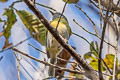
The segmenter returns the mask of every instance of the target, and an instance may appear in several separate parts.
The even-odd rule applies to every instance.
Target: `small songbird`
[[[51,23],[50,21],[51,26],[55,28],[57,31],[57,32],[65,39],[66,43],[69,38],[71,34],[71,28],[69,26],[67,19],[64,15],[60,16],[62,15],[59,13],[52,13],[53,17]],[[48,30],[47,35],[47,41],[46,48],[47,46],[46,50],[48,54],[49,59],[50,57],[50,62],[51,64],[55,64],[56,63],[56,59],[57,55],[61,52],[63,48],[62,47],[52,35]],[[55,76],[55,70],[51,65],[49,68],[49,73],[48,71],[49,76]],[[61,18],[58,26],[58,22],[60,17],[61,16]],[[56,28],[57,26],[57,30]]]

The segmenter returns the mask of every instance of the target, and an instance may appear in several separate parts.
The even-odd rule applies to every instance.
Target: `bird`
[[[43,23],[34,15],[31,14],[31,13],[24,11],[17,11],[17,12],[25,25],[26,25],[26,27],[30,32],[30,33],[34,39],[38,41],[41,45],[46,47],[46,49],[47,55],[50,60],[51,65],[52,64],[55,64],[56,63],[56,59],[57,55],[61,52],[63,48],[62,47],[52,35],[47,29]],[[56,31],[57,32],[63,37],[66,42],[68,42],[68,40],[70,37],[71,33],[71,29],[68,22],[67,18],[63,15],[60,15],[62,14],[57,12],[53,13],[54,12],[50,11],[52,15],[52,21],[50,21],[50,24]],[[50,66],[48,72],[49,76],[53,76],[55,71],[53,67]],[[58,23],[58,21],[59,22],[59,26]],[[61,17],[61,19],[59,18]],[[59,20],[60,19],[60,22]],[[26,21],[28,22],[25,22]],[[57,26],[58,25],[58,28]]]
[[[56,29],[59,34],[63,37],[66,42],[68,42],[68,40],[70,37],[71,33],[71,29],[69,25],[68,21],[66,17],[60,13],[56,12],[56,13],[51,12],[53,16],[52,18],[52,22],[51,20],[50,25],[55,29]],[[52,35],[48,30],[46,37],[46,42],[47,40],[46,45],[46,50],[48,57],[49,59],[50,57],[50,62],[51,64],[55,64],[57,59],[56,58],[58,55],[63,49],[62,47]],[[55,69],[51,66],[49,66],[49,68],[48,72],[49,76],[55,76]],[[61,19],[59,18],[61,17]],[[60,22],[59,20],[60,19]]]

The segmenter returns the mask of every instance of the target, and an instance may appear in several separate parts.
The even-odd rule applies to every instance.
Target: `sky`
[[[99,44],[100,41],[96,38],[92,36],[77,26],[73,21],[74,18],[78,23],[91,32],[94,32],[93,26],[89,21],[85,15],[78,9],[73,5],[75,4],[68,4],[65,10],[64,14],[67,18],[71,28],[73,32],[74,32],[82,36],[83,36],[90,42],[94,40],[97,40]],[[41,80],[44,78],[48,77],[47,70],[48,72],[48,67],[46,67],[42,64],[36,62],[32,60],[21,55],[18,55],[20,59],[22,56],[22,59],[20,60],[21,80]],[[12,50],[8,50],[0,54],[0,56],[3,56],[3,58],[0,62],[0,76],[2,80],[17,80],[17,73],[16,62],[15,57]],[[35,40],[32,37],[30,40],[26,41],[18,46],[16,48],[24,52],[41,60],[47,59],[47,56],[37,51],[28,45],[29,43],[42,50],[45,51],[45,47],[40,44]],[[14,44],[14,45],[27,38],[30,36],[29,32],[24,26],[24,25],[17,15],[17,21],[14,25],[11,31],[12,32],[10,41]],[[88,52],[89,50],[89,44],[85,41],[83,39],[79,38],[74,35],[72,35],[69,41],[69,44],[75,46],[76,48],[76,52],[79,54],[83,55],[83,54]],[[100,34],[100,28],[99,24],[100,24],[99,20],[99,16],[92,10],[89,7],[85,6],[85,4],[87,4],[91,5],[88,2],[88,0],[81,0],[76,4],[78,5],[88,14],[95,23]],[[63,7],[65,3],[61,0],[36,0],[36,1],[49,6],[55,9],[59,12],[62,12]],[[0,3],[0,12],[1,10],[0,17],[2,17],[4,19],[6,18],[2,16],[4,9],[5,8],[11,4],[11,3],[16,0],[10,0],[6,3]],[[49,13],[46,8],[38,6],[37,7],[42,13],[50,22],[51,18],[51,17]],[[24,3],[20,3],[15,5],[15,8],[22,10],[27,10],[31,12],[28,8]],[[0,39],[0,51],[2,47],[4,39],[2,36]],[[1,23],[0,22],[0,32],[2,28]],[[80,5],[83,4],[84,4],[84,5]],[[32,65],[34,66],[31,66]]]

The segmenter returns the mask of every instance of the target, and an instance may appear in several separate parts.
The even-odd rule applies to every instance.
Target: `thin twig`
[[[63,80],[85,80],[87,79],[78,78],[74,76],[61,76],[61,79],[60,80],[62,79]],[[42,80],[48,80],[53,78],[57,78],[55,77],[49,77]],[[58,80],[59,80],[59,78],[57,79]]]
[[[76,7],[84,13],[84,14],[93,25],[96,35],[98,35],[98,30],[97,32],[96,26],[92,19],[90,18],[86,12],[82,10],[83,9],[79,7],[81,6],[75,5],[75,7]]]
[[[100,36],[97,35],[89,31],[83,27],[74,19],[73,20],[74,22],[85,31],[90,34],[97,37],[97,38],[101,40]],[[104,40],[104,42],[112,47],[116,50],[118,49],[115,47],[115,46]]]
[[[39,49],[31,44],[27,44],[32,47],[36,50],[42,53],[47,54],[47,53]]]
[[[107,26],[106,27],[108,18],[109,11],[110,10],[108,10],[105,17],[104,22],[102,33],[100,45],[99,57],[98,61],[98,65],[99,77],[100,80],[103,80],[103,77],[101,67],[102,55],[103,42],[104,42],[105,31]]]
[[[3,58],[3,56],[0,56],[0,62]]]
[[[68,63],[77,63],[72,61],[67,60],[57,57],[57,59]],[[37,48],[31,44],[27,44],[29,45],[38,51],[40,51],[42,53],[47,54],[47,53]]]
[[[24,69],[27,74],[31,79],[32,80],[33,80],[35,79],[31,76],[33,75],[29,73],[23,65],[23,64],[20,63],[20,66]]]
[[[97,54],[98,53],[94,47],[93,48],[93,44],[92,46],[91,43],[85,38],[84,37],[77,34],[73,32],[72,33],[72,34],[77,36],[81,38],[87,42],[94,50]],[[107,65],[103,59],[102,60],[105,66],[111,75],[112,75],[112,72]],[[98,57],[98,59],[99,59],[99,58]]]
[[[35,66],[25,58],[23,56],[23,58],[33,69],[37,72],[38,72],[37,68],[35,67],[37,66]]]
[[[19,49],[13,48],[13,50],[29,58],[41,63],[47,65],[47,66],[51,66],[55,68],[57,68],[61,70],[73,73],[78,74],[83,74],[84,75],[85,74],[83,70],[83,72],[79,72],[77,71],[71,70],[61,67],[57,66],[53,64],[48,63],[44,61],[42,61],[33,57],[28,55],[28,54],[18,50]]]
[[[115,55],[114,59],[113,72],[113,80],[116,80],[116,72],[117,60],[117,49]],[[117,47],[118,45],[118,40],[117,42]]]
[[[14,1],[9,7],[13,8],[16,3],[19,3],[23,1],[21,0],[16,0],[18,1]]]
[[[32,38],[32,36],[29,36],[29,37],[21,41],[14,45],[12,45],[4,49],[0,50],[0,54],[1,53],[3,52],[11,49],[18,46],[23,43]],[[40,33],[36,33],[34,34],[33,35],[33,36],[38,34]]]
[[[47,8],[56,12],[56,10],[50,7],[39,3],[34,3],[36,4],[43,7]]]
[[[17,66],[17,70],[18,80],[22,80],[20,78],[20,60],[17,56],[15,52],[14,51],[15,58],[16,56]]]
[[[105,7],[106,9],[108,9],[108,7],[111,7],[109,8],[109,11],[111,11],[114,10],[115,11],[115,13],[117,16],[120,16],[120,7],[119,6],[117,8],[114,3],[113,0],[99,0],[99,1],[98,0],[94,0],[95,2],[98,3],[98,4],[101,3],[102,6]],[[118,0],[120,2],[120,0]],[[109,2],[111,3],[109,4]],[[111,2],[110,1],[111,1]],[[107,11],[107,10],[106,10]]]
[[[21,41],[14,45],[9,46],[9,47],[2,50],[0,50],[0,54],[1,53],[8,50],[12,49],[13,47],[17,47],[19,45],[32,38],[32,36],[29,37]]]
[[[58,26],[62,17],[65,10],[67,4],[69,0],[67,0],[65,3],[64,7],[63,8],[62,12],[58,21],[58,23],[56,27],[56,32],[58,27]]]

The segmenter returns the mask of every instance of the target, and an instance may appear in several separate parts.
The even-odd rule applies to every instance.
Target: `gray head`
[[[52,20],[56,19],[56,18],[60,18],[60,16],[61,16],[61,18],[64,18],[68,22],[67,18],[65,16],[58,12],[53,13],[52,11],[50,11],[53,16],[52,18]],[[61,16],[62,15],[62,16]]]
[[[58,13],[59,12],[53,14],[53,18],[52,18],[53,20],[57,18],[60,18],[60,16],[61,16],[61,18],[63,18],[67,20],[67,18],[65,16],[60,13]],[[62,15],[62,16],[61,16]]]

